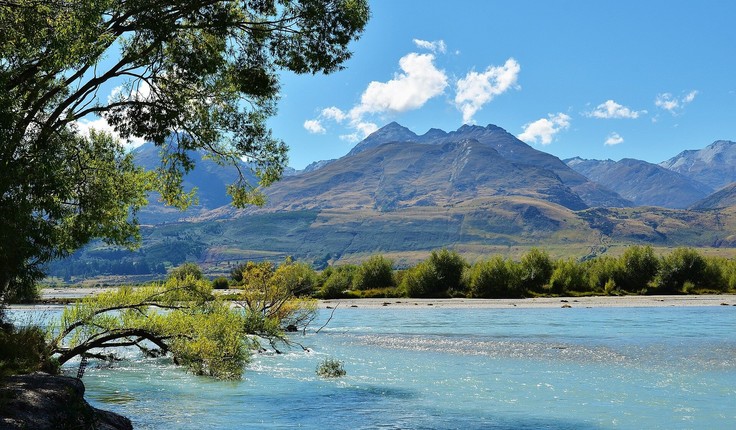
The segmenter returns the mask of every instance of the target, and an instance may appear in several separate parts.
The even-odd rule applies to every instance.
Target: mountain
[[[700,150],[687,150],[668,160],[660,163],[660,166],[679,173],[704,184],[716,190],[736,181],[736,142],[723,140],[719,140]]]
[[[497,151],[499,155],[508,161],[519,165],[523,164],[547,170],[557,175],[565,185],[569,187],[589,206],[620,207],[631,206],[632,203],[613,192],[593,182],[571,169],[563,162],[555,156],[535,149],[515,137],[502,128],[491,124],[485,127],[470,125],[464,125],[457,130],[448,133],[438,129],[431,129],[423,135],[419,136],[399,124],[393,122],[375,132],[357,145],[347,156],[354,155],[369,149],[391,142],[412,142],[437,145],[465,140],[474,140]]]
[[[265,207],[241,211],[223,208],[208,214],[210,219],[244,216],[254,213],[328,209],[389,211],[417,206],[428,207],[447,207],[481,198],[511,196],[531,198],[560,205],[572,210],[580,210],[589,207],[593,203],[606,203],[605,206],[631,206],[630,202],[574,171],[557,158],[532,148],[497,126],[464,126],[450,134],[435,128],[420,137],[397,123],[391,123],[360,142],[347,156],[327,163],[317,169],[306,169],[299,174],[282,179],[267,190],[268,202]]]
[[[614,191],[639,206],[657,206],[669,208],[686,208],[695,202],[704,198],[714,190],[707,186],[676,172],[648,162],[627,158],[616,162],[611,160],[587,160],[577,157],[564,161],[568,166],[590,179]]]
[[[707,210],[722,209],[736,206],[736,181],[722,188],[718,191],[699,201],[693,204],[689,209],[698,210]]]
[[[418,136],[413,132],[407,128],[395,122],[392,122],[376,131],[357,144],[346,156],[352,156],[369,149],[374,148],[383,144],[393,142],[415,142],[418,140]]]
[[[249,260],[280,260],[289,255],[319,267],[330,264],[360,261],[370,254],[383,253],[401,266],[415,263],[431,250],[446,247],[454,248],[472,260],[498,253],[518,258],[529,247],[543,247],[556,256],[590,257],[627,244],[647,244],[655,246],[736,247],[736,207],[715,211],[696,211],[651,207],[629,207],[632,203],[613,191],[586,178],[555,157],[532,148],[497,126],[465,126],[451,132],[433,129],[419,136],[393,122],[358,144],[352,154],[284,178],[267,189],[268,204],[239,210],[227,204],[212,208],[228,199],[221,189],[234,178],[234,171],[197,158],[197,168],[187,179],[187,187],[200,186],[200,205],[180,221],[142,227],[143,246],[133,253],[97,243],[87,247],[68,259],[51,264],[50,273],[72,281],[92,276],[101,276],[92,282],[121,282],[112,275],[141,276],[135,280],[150,279],[185,261],[198,261],[210,275],[227,274],[234,265]],[[617,168],[628,175],[641,174],[636,181],[644,183],[648,171],[657,175],[676,174],[624,159]],[[136,156],[139,163],[158,163],[155,147],[140,148]],[[567,160],[579,169],[587,160]]]

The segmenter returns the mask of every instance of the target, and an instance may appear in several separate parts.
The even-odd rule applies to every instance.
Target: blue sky
[[[327,76],[283,74],[279,114],[269,122],[275,134],[290,146],[290,166],[301,169],[313,161],[341,157],[369,132],[394,120],[421,135],[432,127],[451,131],[465,123],[498,125],[536,148],[563,158],[575,156],[602,159],[636,158],[658,163],[686,149],[699,149],[719,139],[736,140],[736,33],[732,24],[736,14],[736,1],[526,1],[458,0],[451,2],[424,0],[371,0],[372,17],[362,38],[353,44],[354,55],[344,70]]]

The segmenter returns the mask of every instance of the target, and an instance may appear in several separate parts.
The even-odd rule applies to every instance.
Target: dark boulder
[[[10,376],[0,380],[0,429],[67,429],[127,430],[133,428],[129,419],[114,413],[97,409],[89,405],[84,398],[85,388],[81,380],[72,377],[54,376],[45,373],[37,372],[32,374]]]

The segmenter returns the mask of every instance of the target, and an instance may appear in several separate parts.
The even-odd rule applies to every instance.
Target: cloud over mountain
[[[533,122],[525,124],[523,132],[517,137],[521,140],[528,143],[540,143],[543,145],[547,145],[551,143],[555,135],[561,131],[569,128],[571,117],[563,113],[549,114],[547,118],[542,118]]]

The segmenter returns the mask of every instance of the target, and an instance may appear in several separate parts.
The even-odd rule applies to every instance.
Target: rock
[[[133,428],[129,419],[112,412],[100,410],[90,406],[84,398],[85,388],[81,380],[72,377],[54,376],[40,372],[31,374],[10,376],[0,380],[0,429],[36,429],[40,430],[65,428],[111,430],[127,430]]]
[[[297,332],[298,330],[297,326],[293,324],[289,324],[285,329],[286,332],[291,332],[289,333]]]

